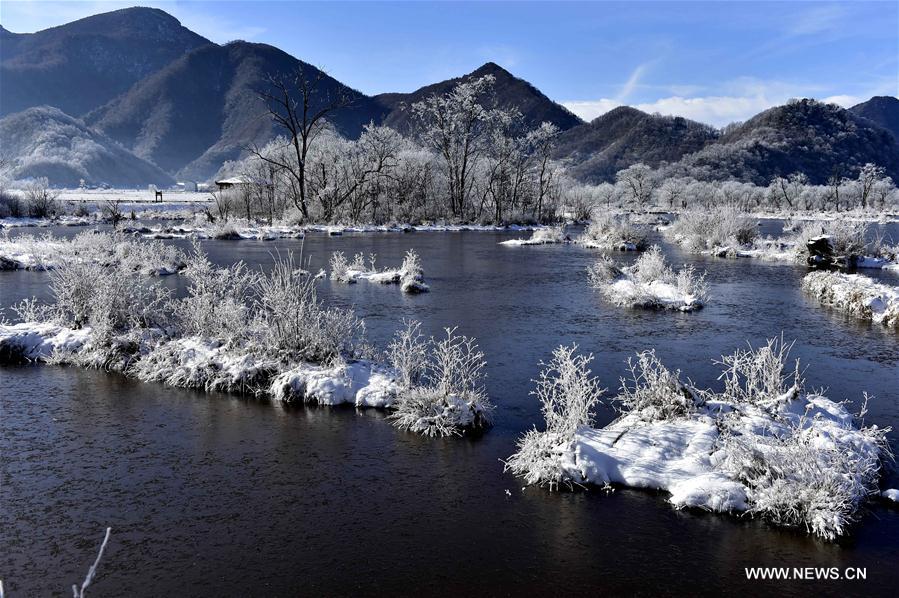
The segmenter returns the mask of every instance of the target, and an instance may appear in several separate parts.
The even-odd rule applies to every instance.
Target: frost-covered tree
[[[484,105],[484,98],[492,89],[495,79],[491,74],[480,78],[459,83],[449,93],[442,95],[435,94],[412,105],[412,110],[422,127],[421,138],[427,146],[432,148],[440,155],[448,185],[450,212],[455,218],[464,218],[468,210],[472,184],[472,174],[476,162],[485,152],[497,115],[495,110]]]
[[[658,178],[653,170],[649,167],[642,163],[638,163],[616,173],[616,178],[617,184],[621,187],[624,196],[638,208],[641,209],[648,205],[652,197],[653,192],[658,184]]]

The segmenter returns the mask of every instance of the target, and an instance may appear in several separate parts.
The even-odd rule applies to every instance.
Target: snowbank
[[[821,303],[857,317],[890,327],[899,328],[899,288],[879,283],[863,275],[823,271],[816,271],[808,274],[803,278],[802,287],[805,292],[813,296]]]
[[[89,343],[92,333],[91,327],[76,330],[50,323],[29,322],[9,325],[0,324],[0,363],[11,363],[27,361],[41,361],[49,358],[58,352],[76,352]]]
[[[359,407],[387,408],[392,406],[400,389],[397,383],[395,370],[364,360],[342,363],[330,367],[311,364],[302,364],[276,376],[269,387],[269,392],[274,399],[289,402],[296,400],[324,405],[353,404]]]

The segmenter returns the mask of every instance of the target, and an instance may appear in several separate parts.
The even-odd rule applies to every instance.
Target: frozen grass
[[[605,214],[594,218],[586,229],[583,236],[578,242],[586,247],[596,248],[608,251],[642,251],[646,249],[648,244],[645,234],[632,225],[628,217]]]
[[[708,300],[709,292],[704,273],[698,275],[692,266],[687,266],[676,272],[667,264],[659,246],[652,246],[631,267],[620,267],[607,257],[602,257],[587,270],[590,286],[601,292],[606,299],[617,305],[624,307],[651,309],[666,309],[684,311],[692,311],[702,308]]]
[[[820,303],[858,318],[880,324],[890,328],[899,329],[899,288],[877,282],[863,275],[823,271],[817,271],[807,274],[802,281],[802,289],[808,294],[816,298]]]
[[[6,235],[0,236],[0,261],[5,269],[49,270],[70,263],[93,263],[108,267],[117,267],[129,272],[137,272],[147,275],[164,275],[176,273],[185,266],[185,256],[178,248],[156,241],[141,241],[130,239],[120,233],[106,233],[86,231],[69,240],[49,235],[38,236],[22,235],[13,238]]]
[[[789,363],[789,346],[776,339],[757,349],[741,350],[722,358],[724,389],[698,391],[665,368],[652,352],[641,353],[631,365],[631,380],[623,381],[620,393],[614,400],[621,409],[621,416],[601,430],[581,424],[574,435],[557,433],[556,412],[567,409],[543,408],[547,423],[546,432],[530,431],[519,441],[519,449],[508,461],[507,468],[530,484],[558,486],[618,484],[669,491],[671,504],[677,508],[693,507],[712,511],[742,513],[762,517],[776,525],[801,528],[828,540],[845,534],[866,499],[879,494],[878,481],[885,462],[891,459],[885,429],[863,425],[864,406],[858,416],[851,415],[842,404],[833,402],[818,392],[805,392],[798,362]],[[572,413],[582,413],[583,397],[597,387],[582,368],[574,379],[580,381],[581,390],[563,392],[563,403],[570,401]]]
[[[486,365],[484,357],[473,338],[455,334],[455,329],[445,328],[446,337],[439,339],[430,338],[426,341],[420,331],[420,323],[410,320],[404,329],[398,332],[390,346],[388,353],[391,364],[398,374],[401,387],[391,418],[398,428],[432,436],[462,435],[466,431],[490,427],[493,408],[483,387],[483,370]]]
[[[719,253],[722,248],[747,246],[752,244],[758,235],[757,220],[732,207],[723,207],[712,210],[692,210],[680,214],[673,224],[665,230],[674,240],[692,252],[699,253],[708,251]]]
[[[563,226],[543,228],[534,230],[530,239],[513,239],[501,242],[500,244],[514,246],[555,244],[566,243],[570,241],[569,237],[566,234]]]

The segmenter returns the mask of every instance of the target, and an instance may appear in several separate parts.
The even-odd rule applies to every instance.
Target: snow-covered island
[[[189,286],[186,298],[176,298],[162,285],[140,278],[130,270],[86,260],[65,262],[49,272],[54,303],[42,304],[30,299],[15,307],[22,323],[0,323],[0,363],[41,362],[114,370],[144,381],[202,390],[247,393],[280,401],[300,401],[324,405],[349,404],[390,410],[396,427],[428,435],[461,434],[490,426],[492,406],[481,384],[484,359],[473,338],[462,336],[448,328],[444,339],[423,338],[415,321],[399,332],[385,356],[366,342],[364,322],[347,309],[326,306],[316,295],[316,278],[296,267],[291,256],[277,261],[269,273],[250,271],[240,262],[228,267],[214,266],[196,246],[182,272]]]
[[[367,263],[364,255],[360,253],[355,255],[353,261],[349,262],[341,251],[334,252],[330,258],[331,280],[351,284],[361,280],[383,284],[398,284],[403,292],[413,294],[428,292],[431,288],[424,282],[424,273],[420,258],[415,250],[408,250],[404,256],[404,260],[399,268],[379,270],[376,266],[376,258],[375,254],[370,255]]]
[[[757,219],[734,208],[722,208],[708,211],[695,210],[682,213],[673,224],[659,228],[665,236],[691,252],[730,258],[747,258],[853,269],[891,269],[899,272],[899,246],[891,245],[887,239],[870,235],[869,222],[846,218],[821,221],[788,221],[784,227],[785,236],[776,239],[759,237]]]
[[[672,506],[763,517],[776,525],[802,528],[829,541],[846,533],[867,499],[879,495],[878,483],[885,463],[891,456],[885,433],[890,429],[863,425],[864,406],[858,416],[853,416],[844,405],[806,388],[798,363],[788,364],[789,345],[775,339],[759,349],[739,350],[721,359],[723,390],[700,390],[682,380],[680,371],[668,371],[652,351],[642,352],[630,364],[631,380],[623,380],[618,395],[613,398],[621,416],[603,428],[593,427],[592,409],[605,393],[588,368],[593,356],[576,355],[576,347],[559,347],[538,381],[535,394],[541,402],[546,428],[527,432],[519,441],[518,451],[507,460],[507,468],[527,483],[551,487],[612,484],[665,491]]]
[[[648,242],[645,234],[632,224],[630,216],[616,216],[605,213],[594,217],[577,243],[585,247],[600,249],[607,251],[642,251],[647,248]]]
[[[50,270],[68,263],[93,263],[144,274],[165,275],[176,273],[185,267],[185,256],[178,248],[158,242],[141,242],[130,239],[121,233],[109,233],[94,231],[84,231],[70,240],[50,235],[19,235],[13,238],[7,234],[0,235],[0,270],[26,269],[31,270]]]
[[[599,291],[609,301],[619,306],[633,308],[674,310],[687,312],[701,309],[709,299],[708,285],[705,280],[705,274],[697,274],[693,266],[687,266],[676,272],[667,264],[659,246],[653,246],[628,267],[619,267],[607,256],[600,257],[588,270],[589,286]]]
[[[871,278],[857,274],[849,274],[827,271],[814,271],[806,275],[802,281],[802,288],[806,293],[815,298],[822,304],[864,320],[870,321],[887,327],[899,329],[899,287],[879,283]]]

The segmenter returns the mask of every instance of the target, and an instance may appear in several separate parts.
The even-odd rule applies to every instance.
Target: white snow
[[[899,489],[887,489],[882,491],[881,495],[885,498],[894,502],[899,502]]]
[[[8,361],[24,360],[33,361],[45,360],[57,352],[76,352],[89,343],[93,331],[88,327],[76,330],[49,323],[28,322],[15,324],[0,324],[0,355],[7,356]]]
[[[317,403],[323,405],[334,405],[348,403],[361,407],[386,408],[392,406],[400,389],[396,381],[396,372],[392,369],[367,361],[360,360],[336,365],[330,367],[311,364],[302,364],[276,376],[270,385],[269,392],[274,399],[287,402],[294,400]]]
[[[883,284],[863,275],[824,271],[816,271],[808,274],[803,278],[802,285],[803,290],[816,298],[819,302],[862,319],[870,320],[888,327],[899,327],[899,287]]]

